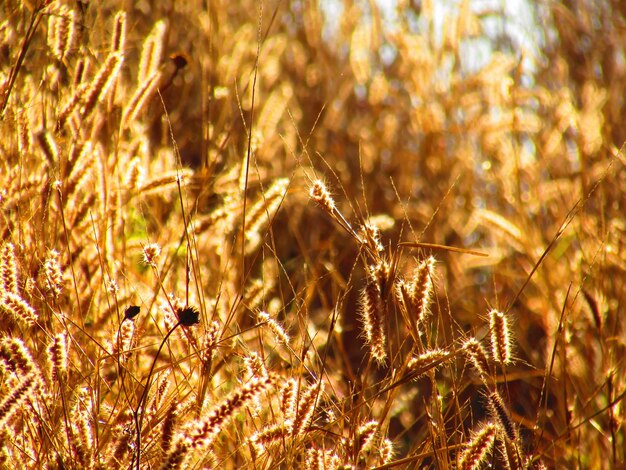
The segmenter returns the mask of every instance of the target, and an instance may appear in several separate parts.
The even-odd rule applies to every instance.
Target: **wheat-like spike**
[[[171,380],[170,376],[171,370],[164,370],[159,376],[156,387],[154,388],[154,392],[151,393],[149,399],[150,405],[146,406],[146,408],[150,408],[154,413],[157,413],[163,404],[168,390],[171,384]]]
[[[398,279],[395,284],[394,295],[401,315],[416,343],[420,342],[419,336],[420,337],[418,321],[413,315],[411,292],[410,291],[410,285],[402,279]]]
[[[66,169],[69,173],[64,189],[65,196],[68,197],[73,194],[85,184],[88,177],[93,171],[95,164],[94,146],[90,141],[86,141],[73,151],[71,156],[68,160]]]
[[[362,225],[362,231],[364,236],[362,237],[375,252],[381,253],[384,249],[381,240],[381,233],[379,228],[375,225],[371,223],[367,222]]]
[[[188,437],[184,436],[179,436],[176,442],[172,445],[170,450],[167,454],[163,462],[160,467],[160,470],[177,470],[181,468],[184,459],[189,449],[190,445],[190,441]]]
[[[124,186],[126,190],[130,191],[134,191],[138,189],[144,182],[145,176],[145,171],[141,164],[141,159],[135,155],[130,161],[127,167],[124,179]]]
[[[305,461],[305,470],[337,470],[341,468],[349,469],[354,467],[348,465],[344,465],[339,455],[336,454],[334,450],[330,449],[321,448],[314,446],[307,450]]]
[[[80,100],[83,104],[81,111],[83,119],[89,116],[94,109],[98,101],[104,100],[113,83],[117,77],[121,68],[123,61],[123,56],[122,52],[116,51],[109,54],[93,80],[84,91]]]
[[[53,54],[60,62],[64,58],[72,47],[75,40],[75,32],[76,12],[63,4],[56,13],[50,15],[49,20],[48,43]]]
[[[15,373],[19,376],[24,376],[33,373],[37,374],[38,370],[28,349],[20,338],[5,338],[0,341],[0,358],[4,363],[8,370]]]
[[[69,218],[68,226],[73,228],[78,226],[86,220],[90,210],[95,206],[98,193],[94,192],[86,196],[73,198],[74,200],[66,204],[67,209],[67,218]],[[78,205],[74,204],[78,201]]]
[[[234,393],[220,404],[209,411],[207,418],[198,423],[189,435],[190,441],[189,445],[193,448],[205,447],[210,444],[221,429],[226,420],[232,417],[237,410],[258,397],[258,395],[276,383],[278,379],[275,375],[269,375],[265,377],[256,377],[252,379],[240,389]]]
[[[57,129],[61,129],[65,124],[68,118],[81,102],[84,98],[89,87],[89,83],[81,82],[79,81],[76,85],[76,89],[70,98],[60,110],[57,115]],[[79,69],[76,73],[77,77],[82,81],[84,71],[83,69]],[[80,62],[78,65],[82,64],[84,62]]]
[[[370,348],[371,355],[380,363],[384,363],[386,359],[387,355],[385,348],[386,339],[383,322],[383,303],[379,283],[374,279],[369,279],[365,288],[361,291],[360,310],[360,314],[364,327],[365,339]]]
[[[379,422],[371,420],[365,423],[358,427],[356,434],[358,440],[357,443],[357,453],[365,452],[371,449],[375,441],[376,437],[376,433],[378,426]]]
[[[243,361],[249,377],[262,376],[267,376],[268,372],[266,367],[261,358],[256,352],[252,351],[243,359]]]
[[[498,423],[508,438],[512,441],[517,441],[517,430],[514,423],[511,418],[507,408],[498,392],[494,391],[489,396],[489,404]]]
[[[278,178],[249,210],[246,215],[246,231],[259,232],[264,225],[270,222],[271,217],[281,203],[286,194],[287,189],[290,181],[288,178]]]
[[[91,407],[91,398],[86,388],[80,388],[75,401],[70,411],[70,420],[71,426],[69,430],[74,438],[72,440],[72,445],[79,460],[85,464],[91,460],[94,446],[92,421],[90,414]]]
[[[76,65],[74,70],[73,83],[74,88],[77,89],[83,82],[84,78],[88,72],[89,67],[90,63],[87,57],[80,56],[77,60]]]
[[[290,342],[290,338],[280,323],[270,317],[270,315],[266,312],[262,311],[257,314],[257,316],[260,322],[264,322],[269,326],[271,330],[274,335],[274,339],[277,343],[281,343],[288,346]]]
[[[127,129],[131,123],[135,121],[141,112],[145,109],[146,105],[155,94],[162,77],[162,73],[160,71],[156,71],[145,80],[141,82],[125,108],[122,117],[122,128]]]
[[[351,68],[357,84],[364,85],[369,79],[371,72],[371,64],[370,60],[371,50],[371,37],[372,31],[368,24],[361,22],[354,30],[352,34],[350,48],[350,54],[349,59]]]
[[[292,423],[287,420],[280,424],[264,428],[260,431],[254,434],[248,439],[255,455],[258,456],[263,453],[266,448],[277,441],[283,441],[290,435],[292,427]]]
[[[307,431],[313,417],[313,415],[319,399],[324,389],[324,384],[321,380],[318,382],[313,384],[307,388],[307,390],[300,394],[300,397],[298,402],[296,415],[293,421],[293,435],[298,437]]]
[[[390,463],[393,459],[395,453],[394,444],[389,438],[385,437],[379,445],[379,453],[382,465]]]
[[[30,126],[28,114],[25,109],[21,109],[16,115],[16,123],[18,142],[18,148],[19,152],[23,155],[31,151],[32,147],[32,133],[30,129]]]
[[[26,301],[22,297],[11,292],[7,292],[2,296],[0,298],[0,312],[2,312],[9,316],[18,322],[22,322],[28,326],[34,326],[38,319],[38,315],[34,308]]]
[[[289,82],[284,82],[279,88],[271,92],[264,105],[259,116],[258,124],[259,122],[258,132],[262,140],[272,135],[276,135],[278,124],[288,106],[290,100],[293,95],[293,90]]]
[[[128,454],[131,447],[130,445],[134,436],[128,425],[120,425],[115,426],[112,433],[117,438],[108,446],[110,450],[110,456],[107,463],[107,468],[114,468],[116,469],[128,467],[126,460]]]
[[[439,366],[445,359],[450,359],[455,356],[447,351],[438,348],[430,350],[410,359],[407,365],[408,371],[416,371],[423,370],[422,374],[418,374],[416,378],[422,375],[428,371]]]
[[[143,247],[143,263],[150,266],[157,268],[157,262],[160,256],[161,252],[161,247],[156,243],[149,243]]]
[[[32,392],[32,390],[35,386],[37,381],[33,373],[25,376],[19,385],[11,390],[0,403],[0,431],[2,431],[8,422],[18,409],[20,409],[23,402],[28,399]]]
[[[42,269],[45,286],[45,288],[48,292],[52,293],[55,298],[59,296],[63,287],[63,274],[58,259],[59,253],[55,250],[49,250],[46,258],[43,264]]]
[[[491,336],[491,341],[493,358],[498,362],[502,364],[508,364],[512,362],[511,345],[511,337],[509,329],[507,316],[503,313],[493,308],[489,313]]]
[[[164,21],[160,20],[154,26],[149,35],[144,42],[140,58],[137,81],[139,83],[144,83],[148,77],[158,70],[162,57],[163,43],[166,30],[166,25]]]
[[[17,265],[14,245],[9,242],[5,242],[0,249],[0,298],[7,293],[11,293],[15,295],[19,295],[18,282]]]
[[[207,325],[203,343],[203,347],[202,351],[201,358],[203,362],[210,362],[217,352],[217,348],[220,337],[221,325],[216,319]]]
[[[54,336],[48,348],[50,376],[52,382],[63,382],[67,379],[68,373],[68,348],[67,337],[65,333],[59,333]]]
[[[336,209],[335,202],[323,181],[316,179],[312,184],[310,190],[310,197],[315,201],[327,212],[333,216]]]
[[[474,470],[480,467],[494,443],[497,427],[492,423],[488,423],[475,432],[463,451],[460,456],[458,470]]]
[[[470,338],[464,343],[463,348],[469,357],[475,369],[484,381],[486,380],[490,373],[490,369],[486,351],[481,344],[476,338]]]
[[[432,301],[434,268],[436,261],[434,257],[430,256],[429,258],[419,263],[415,271],[414,277],[410,286],[410,290],[412,303],[415,310],[414,313],[419,322],[423,323],[430,311],[430,305]]]
[[[187,181],[193,177],[193,171],[189,169],[181,169],[178,170],[167,172],[139,187],[138,192],[145,194],[149,194],[172,189],[177,189],[179,184],[183,187],[185,187]]]
[[[120,361],[126,361],[130,357],[135,337],[135,324],[133,320],[124,320],[122,323],[118,333],[116,336],[112,354],[115,356],[119,353]]]
[[[44,129],[36,134],[36,138],[40,148],[47,160],[51,165],[55,165],[58,161],[58,147],[54,138],[51,133]]]
[[[111,52],[123,52],[124,50],[126,39],[126,24],[127,16],[125,11],[118,11],[115,17],[114,22],[114,27],[113,36],[111,44]]]
[[[178,418],[179,404],[178,400],[173,400],[171,405],[168,407],[167,412],[163,420],[160,443],[162,451],[167,454],[171,448],[174,437],[174,433]]]
[[[281,388],[280,392],[281,400],[281,410],[285,420],[293,423],[296,415],[296,410],[298,395],[298,382],[293,378],[289,378]]]

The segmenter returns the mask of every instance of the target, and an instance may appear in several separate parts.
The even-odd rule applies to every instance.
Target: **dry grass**
[[[499,10],[481,10],[469,0],[441,10],[439,2],[397,2],[397,19],[390,23],[374,2],[343,2],[333,18],[315,2],[79,2],[6,0],[0,8],[0,232],[0,468],[311,468],[617,468],[625,465],[626,258],[624,124],[626,86],[624,10],[617,2],[553,2],[532,6],[536,21],[525,33],[536,47],[522,46],[504,25],[518,24]]]

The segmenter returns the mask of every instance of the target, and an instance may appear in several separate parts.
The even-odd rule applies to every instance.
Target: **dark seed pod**
[[[182,309],[178,309],[177,313],[179,321],[182,326],[191,326],[199,323],[199,311],[194,307],[189,306]]]
[[[124,318],[127,319],[132,319],[139,315],[141,307],[133,305],[126,308],[124,312]]]

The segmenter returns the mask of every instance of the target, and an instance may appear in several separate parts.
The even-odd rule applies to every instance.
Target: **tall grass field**
[[[316,469],[626,469],[626,4],[618,1],[333,0],[149,1],[3,0],[0,7],[0,469]]]

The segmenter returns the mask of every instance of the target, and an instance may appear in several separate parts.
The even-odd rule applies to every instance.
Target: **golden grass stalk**
[[[63,274],[58,259],[59,253],[55,250],[49,250],[43,265],[43,269],[42,270],[45,288],[49,292],[55,297],[59,296],[63,287]]]
[[[17,265],[14,245],[9,242],[4,242],[0,249],[0,297],[8,293],[19,295],[18,282]]]
[[[139,187],[137,191],[144,195],[175,189],[177,188],[179,184],[184,188],[186,185],[185,180],[193,178],[193,172],[188,169],[181,169],[168,172],[147,182]]]
[[[243,360],[249,377],[262,376],[267,376],[268,372],[266,367],[261,358],[255,351],[251,351]]]
[[[360,314],[365,335],[365,339],[370,348],[370,352],[375,360],[380,363],[384,363],[387,357],[387,353],[385,347],[386,337],[384,329],[383,316],[383,301],[379,283],[374,279],[369,279],[365,288],[361,290],[360,307]]]
[[[500,427],[511,441],[517,441],[517,430],[515,425],[511,418],[507,408],[498,392],[494,391],[488,396],[490,407]]]
[[[59,154],[58,147],[54,138],[51,133],[44,129],[37,133],[36,136],[37,142],[47,161],[53,166],[58,165],[58,158]]]
[[[481,344],[476,338],[470,338],[463,344],[463,349],[469,357],[474,368],[479,374],[484,382],[489,377],[490,369],[486,351]]]
[[[134,191],[143,184],[145,176],[145,171],[141,163],[141,159],[138,157],[133,157],[128,164],[125,175],[124,180],[124,186],[126,190],[130,191]]]
[[[321,448],[314,446],[307,450],[304,469],[307,470],[336,470],[340,468],[351,468],[343,465],[340,456],[336,454],[333,450]]]
[[[433,281],[434,269],[436,261],[434,257],[431,256],[423,261],[421,261],[416,269],[411,283],[409,287],[410,298],[413,309],[413,313],[418,322],[423,323],[430,312],[430,305],[432,301],[433,287]]]
[[[447,359],[451,359],[455,356],[447,351],[438,348],[436,349],[428,350],[421,354],[410,359],[407,365],[409,372],[423,370],[424,373],[443,364]],[[418,374],[414,377],[417,378],[423,374]]]
[[[80,100],[83,105],[81,109],[81,114],[83,119],[90,115],[95,108],[98,101],[103,101],[118,75],[122,65],[124,57],[122,52],[117,51],[109,53],[103,64],[89,86],[81,93]]]
[[[51,382],[56,382],[63,383],[67,380],[68,374],[68,348],[67,335],[62,332],[54,336],[48,348],[49,365]]]
[[[172,446],[175,433],[175,428],[177,424],[178,417],[179,403],[177,400],[173,400],[171,404],[168,408],[162,424],[160,444],[164,454],[168,454],[168,453]]]
[[[76,454],[83,465],[87,465],[93,459],[94,443],[92,420],[90,412],[92,408],[91,398],[89,392],[86,388],[79,388],[75,401],[70,411],[70,432],[73,436],[72,445]]]
[[[363,452],[370,450],[375,442],[376,438],[376,433],[379,423],[373,420],[365,423],[358,427],[356,434],[357,442],[357,449],[358,453]]]
[[[323,382],[320,381],[307,387],[305,391],[301,393],[298,401],[296,412],[293,422],[293,436],[299,436],[303,434],[307,431],[310,424],[320,396],[323,391]]]
[[[86,141],[77,148],[77,146],[74,147],[67,161],[66,172],[70,173],[64,186],[64,192],[66,197],[73,194],[87,182],[85,181],[91,172],[95,165],[95,160],[94,156],[95,150],[91,141]]]
[[[375,225],[371,223],[367,222],[362,226],[363,238],[368,245],[376,252],[381,253],[384,248],[381,241],[381,233],[379,228]]]
[[[318,179],[313,181],[310,190],[310,197],[315,201],[327,212],[332,215],[334,214],[336,207],[335,202],[323,181]]]
[[[487,423],[479,428],[476,432],[473,433],[471,440],[467,443],[465,448],[460,455],[458,470],[474,470],[480,467],[485,460],[490,450],[493,446],[495,439],[497,427],[492,423]]]
[[[90,63],[88,57],[79,57],[77,60],[76,65],[74,70],[73,83],[75,89],[79,87],[88,71]]]
[[[0,312],[1,312],[18,322],[20,322],[30,327],[35,325],[38,319],[38,314],[32,306],[25,300],[22,297],[11,292],[7,292],[0,297]]]
[[[119,11],[116,15],[114,20],[114,24],[113,37],[111,43],[111,52],[123,52],[125,47],[126,39],[126,24],[127,16],[125,11]]]
[[[157,262],[160,256],[161,252],[161,247],[156,243],[151,243],[143,246],[143,263],[154,268],[158,267],[157,266]]]
[[[3,338],[0,342],[0,358],[8,370],[15,373],[19,376],[25,376],[33,373],[40,376],[40,372],[33,360],[32,356],[22,340],[18,338]]]
[[[117,334],[113,350],[113,354],[114,356],[119,354],[120,361],[126,361],[130,357],[135,339],[135,332],[136,326],[134,320],[124,320],[122,323]]]
[[[0,432],[4,431],[7,424],[11,418],[21,407],[22,403],[26,401],[30,396],[37,382],[35,377],[32,373],[24,377],[18,386],[11,390],[0,403]]]
[[[259,200],[250,208],[246,215],[246,225],[245,229],[246,245],[246,253],[250,253],[257,248],[261,238],[261,230],[270,223],[274,215],[283,201],[289,185],[289,178],[280,178],[275,181],[261,196]]]
[[[393,459],[395,452],[394,443],[388,438],[386,437],[380,442],[378,451],[382,465],[390,463]]]
[[[489,313],[490,323],[492,352],[493,358],[498,362],[502,364],[508,364],[512,362],[511,345],[511,336],[507,316],[503,313],[493,308]]]
[[[289,335],[285,331],[281,324],[272,318],[270,316],[267,312],[262,311],[257,314],[258,320],[268,325],[274,336],[275,341],[280,344],[289,345],[290,341]]]
[[[72,47],[75,40],[75,34],[76,12],[62,4],[57,11],[49,16],[48,31],[48,45],[56,59],[62,61]]]
[[[131,448],[131,442],[133,438],[132,432],[130,432],[128,427],[124,425],[116,425],[113,430],[113,434],[116,438],[109,444],[110,454],[107,460],[107,468],[115,468],[128,467],[127,459]]]
[[[122,128],[125,129],[129,127],[131,123],[135,121],[139,115],[146,107],[146,106],[154,95],[161,80],[162,74],[160,71],[156,71],[140,84],[130,99],[124,110],[122,117]]]
[[[292,421],[287,420],[282,423],[277,425],[267,427],[256,433],[250,437],[249,442],[253,450],[253,454],[257,457],[265,451],[266,451],[268,447],[277,442],[281,442],[289,438],[292,428]]]
[[[291,422],[295,419],[298,394],[298,382],[293,378],[289,378],[282,386],[280,391],[281,401],[281,410],[286,420]]]
[[[18,142],[18,149],[21,154],[25,154],[31,151],[32,145],[32,132],[30,126],[28,114],[27,110],[23,109],[17,113],[16,118],[16,122]]]
[[[162,58],[163,42],[166,30],[166,26],[165,22],[161,20],[156,22],[151,32],[144,42],[139,62],[137,82],[140,83],[145,83],[147,78],[153,74],[158,70]]]
[[[276,384],[278,380],[277,376],[272,374],[265,377],[255,377],[234,393],[220,404],[216,406],[208,412],[207,418],[196,424],[187,437],[191,448],[207,447],[210,444],[220,431],[224,423],[234,415],[237,410],[254,400],[264,391]]]

